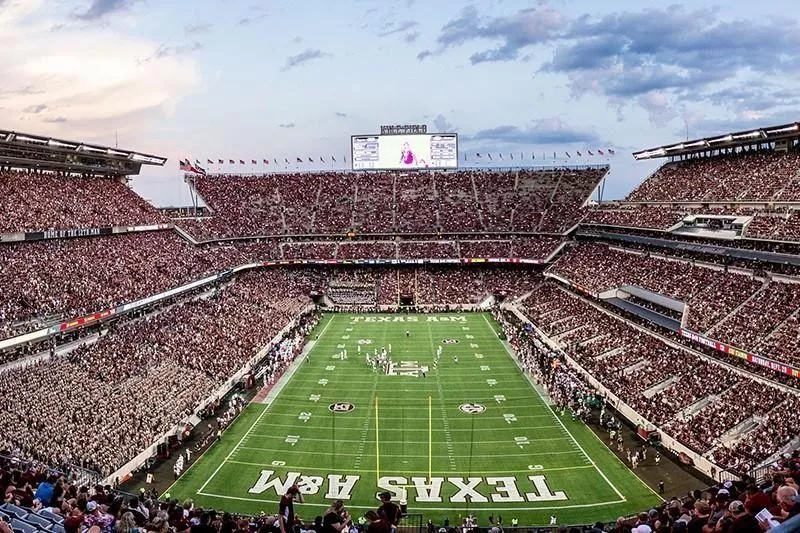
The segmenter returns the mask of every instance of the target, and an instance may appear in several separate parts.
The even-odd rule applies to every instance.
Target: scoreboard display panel
[[[457,134],[403,134],[398,135],[360,135],[351,137],[351,161],[353,170],[374,169],[379,170],[416,169],[435,168],[440,169],[457,168],[458,160],[458,147]]]

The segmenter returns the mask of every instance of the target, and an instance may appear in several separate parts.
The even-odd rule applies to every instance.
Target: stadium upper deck
[[[688,227],[696,233],[705,233],[705,237],[726,237],[720,232],[714,236],[714,229],[734,229],[728,237],[790,242],[800,242],[800,124],[795,123],[685,142],[634,153],[635,159],[670,157],[668,161],[632,191],[624,201],[601,206],[590,211],[582,222],[588,225],[615,226],[663,231],[683,231]]]
[[[198,220],[181,220],[178,224],[199,240],[220,238],[274,235],[413,234],[462,233],[504,233],[517,232],[564,233],[579,221],[582,207],[608,171],[607,167],[585,169],[565,168],[542,170],[510,170],[407,173],[393,172],[369,173],[321,173],[279,174],[251,177],[225,176],[197,176],[189,182],[210,209],[212,217]]]

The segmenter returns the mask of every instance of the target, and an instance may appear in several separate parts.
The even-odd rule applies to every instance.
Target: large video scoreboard
[[[458,143],[457,134],[424,134],[364,135],[351,136],[351,160],[353,170],[371,169],[380,170],[439,168],[440,169],[457,168],[458,160]]]

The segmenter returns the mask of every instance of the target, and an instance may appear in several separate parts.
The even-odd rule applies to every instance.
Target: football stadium
[[[313,157],[322,134],[285,122],[273,136],[242,126],[242,158],[199,150],[198,136],[222,138],[231,134],[211,118],[185,139],[147,113],[158,131],[143,145],[98,141],[107,122],[52,116],[59,104],[20,103],[25,122],[8,117],[14,101],[48,93],[28,85],[0,91],[0,188],[0,533],[748,533],[800,531],[800,120],[762,121],[743,129],[709,118],[715,129],[696,136],[664,129],[660,142],[625,147],[595,136],[569,136],[561,121],[536,144],[499,145],[503,127],[465,132],[438,116],[410,112],[406,125],[336,112],[335,143],[347,149]],[[470,57],[473,68],[539,44],[513,40],[511,18],[486,19],[469,6],[441,30],[435,47],[411,59],[424,65],[468,41],[465,28],[507,44]],[[53,31],[106,32],[91,25],[120,12],[131,29],[141,3],[93,0]],[[157,62],[200,54],[208,41],[162,46],[135,64],[146,73]],[[331,59],[335,54],[311,49],[289,58],[272,84],[282,87],[305,62]],[[376,40],[401,35],[400,55],[417,40],[416,22],[383,27]],[[0,1],[0,23],[27,25],[25,3]],[[274,14],[253,5],[234,26],[243,34]],[[560,23],[542,2],[519,12],[532,24]],[[309,137],[303,148],[248,149],[251,134],[261,143]],[[157,195],[176,183],[184,200],[167,206]],[[184,33],[200,40],[216,31],[209,25],[187,26]],[[49,82],[57,85],[62,63],[46,62]],[[542,75],[550,75],[564,60],[560,49]],[[562,40],[588,28],[576,19]],[[81,102],[102,98],[89,89],[73,100]],[[158,183],[152,195],[137,188],[148,180]],[[636,184],[618,183],[632,167]],[[113,84],[122,70],[106,72]]]

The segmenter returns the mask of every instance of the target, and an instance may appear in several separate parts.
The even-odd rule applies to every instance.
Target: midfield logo
[[[486,408],[483,404],[473,403],[468,403],[459,405],[459,410],[466,414],[479,414],[485,412]]]
[[[387,375],[396,376],[403,376],[418,377],[423,373],[428,373],[429,369],[428,365],[420,365],[418,361],[400,361],[398,364],[392,363],[388,372]]]

